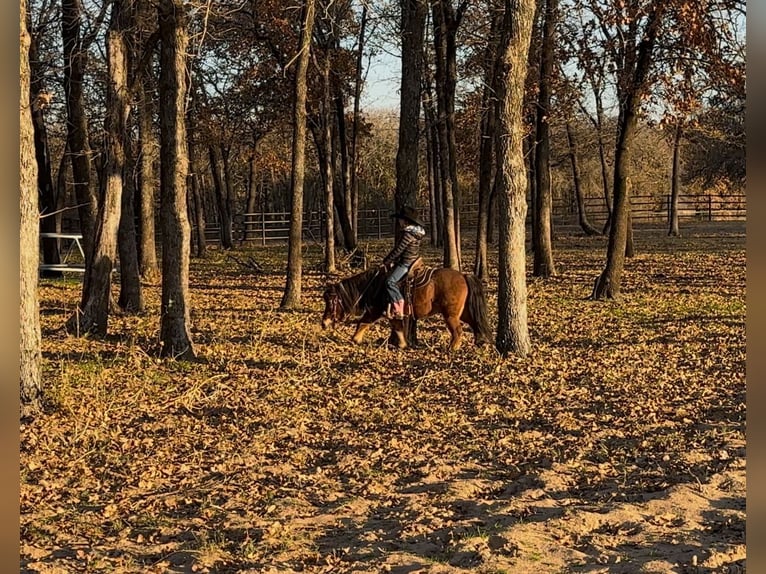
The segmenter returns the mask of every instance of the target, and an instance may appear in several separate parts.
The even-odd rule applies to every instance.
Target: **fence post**
[[[381,224],[382,226],[381,217],[381,211],[379,208],[377,211],[377,219],[378,235],[378,239],[382,239],[382,231]]]
[[[709,221],[712,221],[712,194],[709,194],[708,197],[708,205]]]
[[[266,212],[262,210],[261,215],[262,239],[262,245],[265,246],[266,244]]]

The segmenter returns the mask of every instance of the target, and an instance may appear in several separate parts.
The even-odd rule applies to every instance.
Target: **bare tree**
[[[479,155],[479,206],[474,274],[482,280],[487,280],[489,275],[487,250],[488,246],[488,231],[491,194],[497,174],[497,153],[495,148],[498,120],[498,103],[497,94],[499,86],[498,66],[500,62],[499,46],[498,41],[500,37],[499,29],[502,23],[502,11],[494,10],[491,20],[489,38],[485,49],[484,62],[484,84],[482,95]]]
[[[555,31],[557,16],[557,0],[545,0],[545,9],[542,15],[544,19],[540,56],[538,95],[536,113],[536,134],[534,159],[535,165],[535,216],[536,239],[534,247],[533,275],[539,277],[548,277],[556,275],[552,246],[552,196],[550,154],[550,130],[551,104],[555,51]]]
[[[566,120],[565,124],[568,146],[568,153],[572,170],[572,180],[578,213],[578,220],[581,228],[588,236],[600,235],[600,232],[591,225],[587,217],[581,179],[577,143],[573,129],[570,121]]]
[[[535,0],[505,0],[505,8],[501,48],[503,56],[500,72],[503,97],[503,105],[500,116],[501,134],[499,149],[503,182],[502,190],[498,197],[499,229],[498,323],[496,337],[496,348],[503,356],[513,353],[525,357],[531,350],[527,321],[527,298],[525,252],[525,232],[527,179],[523,151],[523,117],[524,91],[531,34],[535,10]]]
[[[288,258],[286,285],[280,307],[284,309],[298,308],[301,301],[302,257],[303,192],[305,168],[307,72],[310,55],[310,48],[315,15],[315,0],[306,0],[302,9],[301,28],[298,59],[294,85],[293,140],[291,194],[291,222],[289,235]]]
[[[671,192],[669,210],[669,236],[680,236],[678,207],[681,185],[681,165],[680,157],[681,143],[683,136],[683,121],[678,118],[673,135],[673,150],[671,176]]]
[[[95,230],[98,202],[94,185],[91,179],[91,150],[89,141],[83,89],[88,47],[94,37],[93,33],[84,38],[81,30],[83,9],[81,0],[62,0],[62,33],[64,57],[64,89],[66,96],[67,122],[67,151],[71,158],[74,184],[84,248],[86,266],[90,265],[95,241]],[[104,2],[103,7],[107,6],[109,2]]]
[[[30,71],[29,62],[30,37],[26,25],[26,0],[20,0],[20,96],[19,100],[20,112],[20,245],[20,413],[22,418],[35,415],[41,408],[42,397],[41,374],[41,336],[39,314],[38,285],[39,237],[37,165],[35,155],[34,137],[29,98]]]
[[[189,271],[190,241],[190,227],[187,214],[187,186],[188,163],[185,118],[185,99],[187,91],[186,57],[188,44],[187,13],[184,0],[160,0],[158,8],[161,49],[160,58],[160,99],[163,103],[160,115],[160,183],[162,239],[162,285],[160,329],[161,355],[190,360],[195,357],[190,328]]]
[[[620,54],[619,59],[622,63],[621,73],[618,83],[618,97],[620,108],[618,123],[618,137],[615,154],[612,221],[610,227],[606,266],[595,282],[591,295],[591,299],[618,298],[630,230],[630,197],[629,174],[630,156],[638,122],[638,116],[642,98],[646,91],[653,53],[666,4],[660,0],[655,0],[646,7],[647,13],[644,30],[639,37],[638,14],[633,14],[629,23],[633,35],[628,41],[624,54]]]
[[[159,276],[159,267],[156,249],[155,216],[155,179],[154,162],[156,155],[156,139],[153,128],[150,78],[149,74],[145,74],[137,85],[138,97],[138,127],[140,151],[139,161],[140,165],[138,182],[140,203],[140,268],[143,279],[152,282],[156,281]]]
[[[67,321],[66,327],[69,332],[80,336],[90,332],[102,336],[106,335],[111,301],[111,286],[112,272],[116,264],[118,232],[121,213],[121,201],[125,160],[125,144],[126,126],[129,110],[127,51],[125,32],[131,6],[131,0],[112,0],[110,21],[106,36],[107,74],[104,160],[105,188],[99,207],[94,230],[92,259],[86,269],[83,284],[81,305]]]
[[[418,147],[420,128],[420,104],[421,82],[423,67],[423,45],[427,8],[425,0],[401,0],[401,33],[402,57],[399,132],[398,147],[396,159],[396,178],[395,205],[396,211],[406,205],[415,207],[417,203],[418,177]]]

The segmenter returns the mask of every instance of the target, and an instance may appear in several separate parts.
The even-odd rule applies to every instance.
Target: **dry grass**
[[[439,317],[420,324],[420,348],[402,351],[387,347],[385,325],[375,326],[362,346],[351,345],[352,326],[321,332],[321,249],[307,245],[302,311],[277,311],[284,283],[284,248],[254,248],[243,253],[260,262],[265,274],[248,272],[214,249],[205,261],[192,261],[193,334],[201,360],[193,364],[157,359],[159,287],[147,286],[148,313],[142,317],[113,316],[106,340],[74,339],[59,330],[79,299],[79,281],[43,281],[41,288],[47,413],[21,430],[21,496],[22,568],[28,572],[112,571],[121,572],[416,572],[605,572],[678,571],[671,554],[703,573],[744,565],[744,500],[745,398],[745,264],[744,225],[689,228],[684,239],[668,239],[659,231],[637,231],[638,255],[627,264],[621,303],[596,303],[584,300],[603,263],[605,238],[560,236],[555,243],[559,276],[529,283],[529,321],[534,350],[529,359],[501,359],[491,347],[474,348],[470,334],[458,354],[446,355],[447,331]],[[727,492],[728,507],[701,504],[696,515],[648,507],[655,498],[670,502],[681,490]],[[383,253],[385,242],[367,246],[372,253]],[[683,530],[685,551],[672,541]],[[495,293],[492,285],[488,293],[494,317]]]

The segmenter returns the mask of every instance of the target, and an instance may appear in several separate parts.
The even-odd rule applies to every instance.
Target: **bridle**
[[[379,269],[371,278],[366,285],[360,292],[358,296],[347,309],[343,301],[351,300],[351,296],[346,289],[342,282],[331,285],[332,290],[328,301],[331,311],[331,317],[334,322],[339,322],[343,320],[347,314],[352,312],[357,306],[366,292],[372,284],[379,272]],[[343,295],[339,292],[343,290]]]

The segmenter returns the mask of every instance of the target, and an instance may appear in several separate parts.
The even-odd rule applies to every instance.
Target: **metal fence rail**
[[[290,212],[260,212],[235,215],[232,229],[234,242],[264,245],[288,241],[290,222]],[[739,194],[725,197],[715,197],[710,195],[682,197],[679,201],[679,217],[681,221],[746,221],[746,195]],[[634,223],[664,225],[668,224],[670,213],[670,196],[640,196],[631,197],[632,218]],[[357,236],[361,239],[380,239],[393,236],[395,223],[390,216],[390,208],[360,210],[358,214],[358,227]],[[307,211],[303,219],[303,240],[323,242],[326,219],[323,212]],[[553,223],[559,226],[578,226],[577,206],[573,201],[555,200],[553,206]],[[604,198],[590,197],[585,199],[585,210],[589,221],[596,226],[605,224],[608,213]],[[461,207],[461,228],[464,234],[475,230],[478,220],[478,204],[468,204]],[[220,237],[220,225],[213,221],[206,224],[206,237],[209,242],[218,242]],[[423,211],[421,219],[430,228],[430,213]]]

